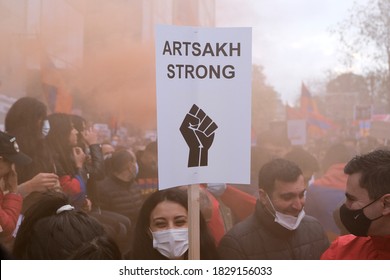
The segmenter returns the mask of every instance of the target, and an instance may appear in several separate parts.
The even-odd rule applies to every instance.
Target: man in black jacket
[[[222,259],[267,259],[271,260],[282,259],[319,259],[321,255],[329,246],[329,242],[323,228],[315,218],[305,215],[304,208],[306,187],[301,169],[294,163],[284,159],[274,159],[264,165],[259,172],[259,191],[260,197],[256,204],[255,213],[243,221],[237,224],[224,236],[219,245],[219,254]]]

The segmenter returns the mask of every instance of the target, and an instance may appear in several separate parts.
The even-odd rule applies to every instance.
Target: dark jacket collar
[[[294,234],[294,231],[289,230],[287,229],[275,222],[275,218],[262,204],[259,200],[257,200],[255,208],[255,217],[259,224],[267,230],[271,232],[273,234],[279,237],[288,237]]]

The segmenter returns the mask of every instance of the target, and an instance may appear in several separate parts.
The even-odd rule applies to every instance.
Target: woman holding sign
[[[133,258],[142,260],[183,259],[188,259],[188,203],[186,191],[176,188],[156,192],[149,196],[141,208],[135,230],[135,236],[133,246]],[[205,221],[201,213],[200,216],[200,259],[218,259],[215,242],[209,232]]]

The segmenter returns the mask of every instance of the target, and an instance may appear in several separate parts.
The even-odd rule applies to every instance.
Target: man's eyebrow
[[[348,193],[345,193],[346,198],[349,200],[356,200],[356,197]]]
[[[288,192],[280,194],[280,197],[291,197],[298,196],[304,193],[306,190],[304,190],[302,191],[297,194],[294,192]]]
[[[287,192],[285,193],[281,193],[280,196],[290,196],[295,194],[292,192]]]

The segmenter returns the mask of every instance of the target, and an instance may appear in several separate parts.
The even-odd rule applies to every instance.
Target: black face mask
[[[354,210],[348,209],[344,203],[340,208],[340,215],[341,221],[348,231],[352,234],[358,236],[367,236],[368,230],[372,222],[382,217],[384,215],[382,215],[372,220],[366,217],[363,211],[363,210],[378,200],[379,198],[362,207],[364,208]]]

